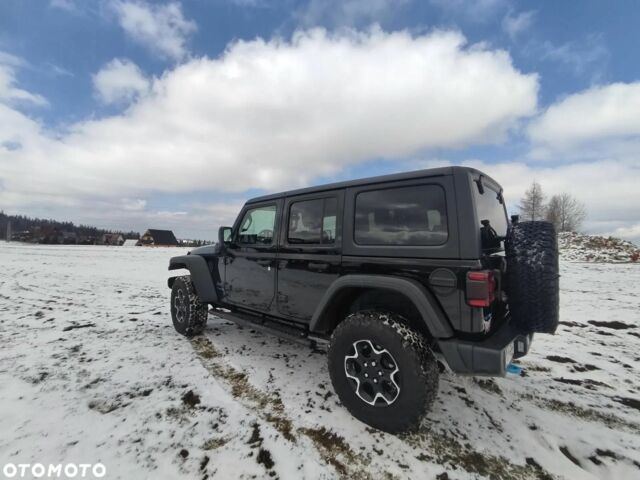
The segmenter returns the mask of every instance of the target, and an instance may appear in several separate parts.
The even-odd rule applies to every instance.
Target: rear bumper
[[[492,376],[505,376],[506,368],[512,359],[520,358],[528,353],[533,339],[533,334],[523,334],[507,323],[489,337],[481,341],[470,341],[455,339],[439,340],[438,344],[444,359],[453,372],[465,375]]]

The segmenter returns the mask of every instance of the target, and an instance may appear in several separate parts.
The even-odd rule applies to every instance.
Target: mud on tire
[[[196,294],[193,285],[189,276],[181,276],[176,278],[173,284],[171,294],[171,314],[174,327],[176,331],[188,337],[201,334],[206,326],[208,315],[208,309],[206,304],[201,303]]]
[[[505,246],[507,264],[506,287],[513,324],[525,332],[554,333],[559,323],[559,273],[557,236],[552,223],[540,221],[520,222],[511,227],[506,239]]]
[[[439,374],[437,362],[425,339],[421,334],[407,326],[406,321],[397,314],[374,311],[363,311],[349,315],[333,332],[328,357],[329,372],[333,386],[341,401],[353,416],[373,427],[392,433],[416,429],[430,409],[437,395]],[[389,373],[393,371],[394,363],[398,371],[393,377],[394,387],[383,391],[384,395],[374,396],[375,390],[370,391],[368,396],[363,386],[373,378],[390,379]],[[388,354],[388,360],[379,361],[387,370],[371,367],[371,359],[380,359]],[[360,371],[356,373],[355,368],[349,364],[359,357]],[[369,373],[368,378],[364,378],[365,371]],[[354,380],[355,375],[363,381]],[[370,356],[365,356],[368,349]],[[368,358],[368,366],[364,367]]]

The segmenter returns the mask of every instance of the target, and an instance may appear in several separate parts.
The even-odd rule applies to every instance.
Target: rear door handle
[[[271,265],[272,261],[271,259],[260,259],[256,261],[258,264],[263,266],[267,266]]]
[[[307,267],[311,270],[320,271],[324,271],[328,269],[329,268],[329,264],[328,263],[318,262],[309,262]]]

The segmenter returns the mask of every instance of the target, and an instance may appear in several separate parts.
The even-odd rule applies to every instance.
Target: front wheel
[[[337,327],[332,336],[328,355],[329,371],[333,386],[341,401],[354,417],[373,427],[392,433],[415,429],[428,412],[437,394],[439,373],[436,360],[422,335],[409,327],[401,316],[391,313],[365,311],[351,314]]]
[[[173,284],[171,294],[171,314],[174,327],[179,333],[188,337],[201,334],[206,326],[208,315],[208,310],[206,304],[201,303],[195,292],[190,276],[182,276],[176,278]]]

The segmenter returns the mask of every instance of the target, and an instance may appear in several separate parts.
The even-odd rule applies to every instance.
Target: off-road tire
[[[423,335],[407,326],[405,319],[398,314],[375,311],[361,311],[348,316],[333,332],[328,355],[328,368],[333,386],[340,400],[353,416],[372,427],[391,433],[396,433],[416,429],[430,409],[436,397],[438,389],[439,371],[436,360]],[[345,359],[353,349],[355,343],[366,340],[388,351],[397,365],[398,371],[396,378],[399,391],[392,404],[370,405],[356,394],[356,382],[347,376]]]
[[[174,327],[178,333],[190,337],[201,334],[205,328],[208,316],[208,309],[206,304],[201,303],[195,292],[190,276],[181,276],[176,278],[173,284],[171,294],[171,314]]]
[[[559,323],[559,274],[557,237],[554,227],[551,223],[542,221],[530,221],[515,224],[510,228],[505,244],[507,266],[506,279],[506,290],[513,324],[526,333],[554,333]]]

